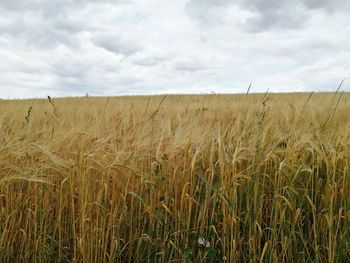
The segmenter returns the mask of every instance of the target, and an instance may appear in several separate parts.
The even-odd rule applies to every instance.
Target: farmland
[[[305,93],[269,94],[218,95],[189,95],[61,98],[23,100],[0,100],[0,262],[324,262],[349,262],[350,256],[350,93]]]

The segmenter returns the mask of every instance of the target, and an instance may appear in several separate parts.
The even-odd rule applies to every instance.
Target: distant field
[[[296,93],[291,94],[211,95],[184,95],[96,98],[92,97],[36,100],[0,100],[0,262],[350,262],[350,93]]]

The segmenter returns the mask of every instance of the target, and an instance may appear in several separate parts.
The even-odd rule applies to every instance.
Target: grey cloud
[[[47,16],[54,16],[73,6],[78,6],[84,4],[84,1],[78,1],[60,0],[62,1],[54,0],[44,0],[40,1],[26,0],[13,0],[15,1],[7,0],[2,0],[0,3],[0,8],[8,12],[33,12]]]
[[[252,31],[254,32],[267,30],[271,28],[298,28],[305,20],[305,14],[299,10],[303,7],[301,3],[294,2],[290,0],[267,0],[263,1],[259,0],[246,1],[242,0],[221,0],[218,2],[210,1],[190,0],[186,6],[186,9],[189,15],[199,22],[204,26],[221,26],[226,24],[225,16],[229,16],[226,12],[228,8],[235,7],[249,12],[253,15],[245,20],[244,26],[247,31]]]
[[[206,70],[207,68],[204,63],[202,63],[198,61],[178,61],[173,64],[173,68],[176,72],[177,71],[185,73],[193,73],[199,71]]]
[[[117,55],[129,56],[142,50],[141,46],[136,43],[131,41],[109,33],[109,34],[100,33],[95,35],[94,35],[91,40],[95,45],[104,49]]]
[[[74,23],[71,23],[71,27],[66,27],[59,24],[56,19],[45,19],[41,16],[28,16],[17,14],[13,14],[11,15],[7,15],[7,23],[0,24],[0,36],[8,36],[21,41],[25,43],[29,46],[34,46],[42,48],[51,48],[56,46],[60,44],[71,46],[75,46],[80,43],[77,38],[77,34],[80,29],[77,28],[80,26],[76,25],[73,31]]]
[[[186,6],[187,13],[205,26],[221,25],[226,22],[223,18],[224,12],[228,7],[234,6],[253,13],[253,17],[247,18],[245,22],[245,30],[253,32],[265,31],[271,29],[297,29],[303,26],[308,19],[310,15],[308,11],[316,9],[322,10],[326,12],[331,12],[340,11],[350,8],[350,1],[336,0],[252,0],[222,0],[216,1],[202,0],[189,0]]]
[[[266,31],[270,29],[296,29],[301,28],[307,19],[307,15],[303,12],[300,12],[296,9],[289,8],[291,9],[279,10],[268,9],[263,12],[259,12],[253,17],[246,20],[245,28],[247,31],[254,32]]]
[[[97,29],[95,28],[89,24],[86,20],[79,16],[75,15],[60,14],[51,19],[50,23],[51,27],[55,28],[56,30],[60,30],[68,32],[75,33],[84,31],[89,30],[93,30]]]
[[[215,91],[216,92],[245,92],[238,87],[244,87],[253,81],[255,91],[265,91],[265,86],[275,91],[287,91],[325,88],[332,89],[331,84],[349,76],[350,60],[348,14],[350,1],[330,0],[259,0],[216,0],[146,1],[126,0],[122,5],[120,0],[93,1],[89,0],[0,0],[0,96],[27,97],[51,95],[64,96],[82,95],[86,93],[104,95],[137,94]]]
[[[296,60],[302,59],[303,61],[308,58],[312,59],[315,57],[322,56],[322,54],[325,54],[330,51],[346,51],[342,46],[336,43],[323,39],[319,39],[315,38],[315,39],[292,41],[293,40],[288,41],[284,41],[279,43],[278,41],[269,45],[257,47],[254,51],[269,56],[273,56],[283,58],[287,58],[291,56]]]
[[[51,49],[56,46],[62,44],[69,46],[73,46],[77,47],[79,45],[79,41],[77,41],[76,37],[77,36],[66,31],[51,29],[53,28],[42,28],[42,30],[39,30],[35,32],[29,32],[27,31],[24,33],[28,42],[29,45],[35,45],[42,48]]]
[[[147,67],[151,67],[163,64],[164,63],[168,60],[168,58],[164,56],[162,56],[155,54],[141,55],[143,54],[138,55],[138,54],[134,56],[133,57],[130,61],[131,63],[135,65]]]
[[[62,12],[65,12],[74,9],[80,9],[84,8],[87,4],[129,4],[133,1],[121,0],[101,0],[97,1],[91,0],[73,0],[75,1],[69,0],[1,0],[0,5],[0,9],[13,12],[22,12],[26,11],[35,12],[43,14],[47,16],[54,16]]]
[[[2,22],[0,18],[0,35],[8,35],[25,42],[30,46],[37,46],[41,48],[52,48],[60,44],[76,47],[80,45],[79,34],[83,32],[93,31],[97,31],[104,25],[94,25],[89,16],[91,10],[87,9],[89,5],[95,5],[89,8],[93,10],[95,7],[113,3],[119,5],[128,3],[126,1],[118,0],[102,0],[100,1],[86,0],[13,0],[0,0],[0,13],[4,18]]]
[[[204,0],[203,1],[199,0],[189,0],[186,5],[186,11],[189,15],[189,16],[193,18],[204,26],[208,26],[219,25],[223,23],[222,16],[222,8],[224,8],[232,4],[229,0],[220,0],[216,1]]]
[[[83,61],[79,62],[75,61],[75,62],[66,63],[65,65],[64,61],[58,61],[53,64],[52,71],[55,75],[61,78],[66,79],[73,79],[71,78],[80,79],[84,79],[89,72],[93,66],[89,63],[88,62],[84,63]]]
[[[303,5],[307,8],[312,9],[323,9],[327,11],[333,11],[346,9],[350,8],[350,2],[345,0],[302,0]]]
[[[254,12],[255,16],[246,20],[246,30],[255,32],[258,31],[263,31],[271,29],[271,28],[292,29],[300,28],[304,23],[307,19],[307,15],[304,11],[304,6],[299,1],[285,0],[276,1],[274,0],[253,0],[251,1],[244,1],[240,3],[241,7],[246,8]]]

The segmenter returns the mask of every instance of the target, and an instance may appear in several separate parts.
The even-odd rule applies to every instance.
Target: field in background
[[[0,101],[0,262],[243,262],[350,262],[350,93],[302,93],[297,94],[210,95],[162,96],[146,97],[74,98],[42,100]]]

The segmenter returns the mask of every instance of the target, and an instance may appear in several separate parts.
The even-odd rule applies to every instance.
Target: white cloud
[[[2,0],[0,6],[0,97],[25,97],[82,95],[86,93],[99,95],[211,92],[244,92],[249,84],[253,82],[252,91],[286,91],[335,90],[341,79],[350,77],[349,24],[350,6],[347,1],[314,0],[251,1],[235,0],[181,0],[177,1],[163,0],[128,1],[56,0]],[[342,89],[350,90],[350,84],[346,81]]]

